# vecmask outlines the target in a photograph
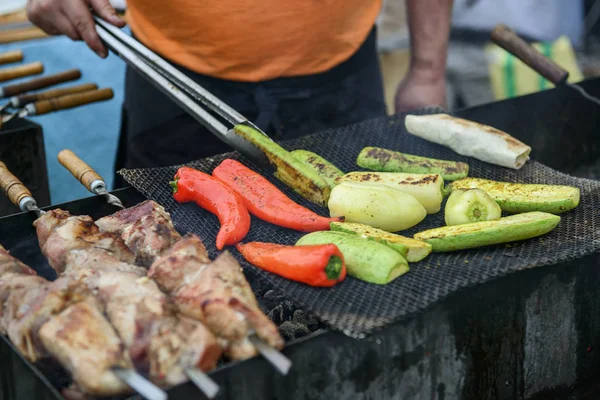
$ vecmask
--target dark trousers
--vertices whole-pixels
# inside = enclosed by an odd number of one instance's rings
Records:
[[[381,73],[376,48],[376,33],[375,28],[360,48],[350,59],[326,72],[309,76],[282,78],[256,83],[226,81],[198,74],[179,67],[181,71],[254,123],[276,140],[294,138],[326,129],[343,126],[386,114]],[[165,95],[129,67],[126,73],[125,96],[119,145],[115,167],[117,171],[121,168],[145,168],[180,164],[233,150],[222,142]],[[119,174],[115,174],[115,188],[126,186]]]

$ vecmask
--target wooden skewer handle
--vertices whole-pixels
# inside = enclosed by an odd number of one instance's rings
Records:
[[[58,159],[61,165],[62,165],[78,180],[89,190],[91,191],[91,183],[96,180],[103,180],[103,178],[97,173],[86,163],[70,150],[64,148],[58,155]]]
[[[21,50],[13,50],[15,51],[10,51],[2,53],[0,53],[0,65],[5,64],[13,63],[22,61],[23,59],[23,54]]]
[[[109,88],[103,88],[105,89],[94,90],[76,94],[71,94],[64,96],[40,101],[35,103],[35,114],[40,115],[55,111],[72,108],[82,105],[107,100],[113,97],[113,91]]]
[[[513,31],[508,27],[501,24],[492,31],[491,38],[493,42],[519,59],[538,73],[556,85],[564,83],[567,81],[569,74],[568,72],[538,51],[522,39]]]
[[[35,62],[20,66],[0,69],[0,82],[6,81],[32,75],[41,74],[44,70],[43,64],[40,62]]]
[[[9,97],[30,91],[48,87],[54,85],[61,83],[75,80],[81,78],[81,71],[76,69],[70,70],[55,74],[33,79],[22,83],[5,86],[2,90],[4,97]]]
[[[31,193],[23,183],[15,176],[10,172],[4,163],[0,161],[0,186],[3,190],[11,202],[18,207],[21,201],[25,197],[32,197]]]
[[[95,90],[97,89],[97,85],[92,83],[87,83],[85,84],[62,88],[53,89],[42,92],[35,93],[31,94],[25,94],[18,97],[18,103],[15,107],[20,107],[27,104],[34,102],[72,94],[80,93]]]

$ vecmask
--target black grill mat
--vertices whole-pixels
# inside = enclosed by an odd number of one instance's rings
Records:
[[[461,156],[446,148],[426,142],[407,133],[404,127],[404,115],[384,117],[333,130],[325,131],[281,144],[289,150],[301,148],[316,152],[332,162],[345,172],[360,170],[354,162],[361,149],[367,146],[376,146],[428,157],[468,162],[471,176],[510,182],[557,184],[577,186],[581,191],[580,207],[564,215],[556,230],[545,236],[518,243],[450,253],[435,253],[418,263],[412,263],[410,272],[387,285],[369,284],[349,277],[343,282],[332,288],[315,288],[281,278],[258,269],[245,262],[239,253],[232,248],[233,252],[242,264],[246,273],[255,275],[271,284],[293,302],[315,314],[330,327],[353,337],[361,338],[379,328],[422,310],[458,290],[525,269],[566,262],[600,250],[600,182],[572,177],[531,160],[519,171],[494,166]],[[194,204],[179,204],[174,201],[168,184],[176,172],[177,166],[161,168],[125,170],[119,171],[129,183],[149,198],[161,203],[171,214],[179,231],[196,233],[203,239],[212,257],[216,257],[215,238],[220,226],[216,217]],[[260,172],[297,202],[323,215],[327,215],[327,210],[306,201],[237,153],[233,152],[190,163],[190,166],[209,173],[225,158],[237,159],[256,171]],[[303,234],[280,228],[252,217],[251,231],[243,242],[262,241],[293,245]],[[441,212],[429,216],[417,226],[400,234],[411,237],[415,232],[444,225],[443,208]],[[423,114],[442,112],[434,107],[417,112]]]

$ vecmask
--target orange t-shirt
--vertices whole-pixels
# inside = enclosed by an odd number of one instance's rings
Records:
[[[363,42],[374,25],[382,5],[382,0],[271,0],[253,1],[231,0],[128,0],[128,19],[133,33],[146,45],[164,57],[195,72],[223,79],[254,82],[281,77],[308,75],[326,71],[350,58]]]

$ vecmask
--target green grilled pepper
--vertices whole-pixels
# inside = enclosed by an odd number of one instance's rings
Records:
[[[533,211],[539,211],[557,214],[563,213],[573,209],[579,205],[580,197],[580,190],[575,187],[559,185],[528,184],[501,182],[477,178],[466,178],[453,182],[450,186],[451,190],[477,188],[483,190],[491,196],[499,205],[503,211],[510,213],[517,213]]]
[[[399,172],[423,174],[439,174],[444,180],[451,181],[466,177],[470,169],[467,163],[435,159],[413,155],[376,147],[365,147],[359,154],[356,161],[357,165],[363,168],[375,171],[386,172]]]
[[[319,231],[305,235],[296,242],[296,245],[302,245],[335,244],[342,253],[345,261],[348,275],[367,282],[375,284],[386,284],[409,271],[409,266],[407,261],[401,254],[390,248],[382,244],[372,241],[366,240],[354,235],[341,232],[327,231]]]
[[[420,232],[414,235],[415,239],[424,241],[431,244],[434,252],[444,252],[474,248],[491,245],[524,240],[543,235],[553,230],[561,220],[559,216],[548,213],[534,211],[502,218],[498,220],[477,222],[466,224],[442,227]]]

